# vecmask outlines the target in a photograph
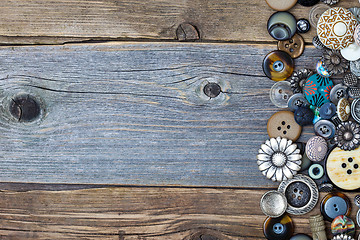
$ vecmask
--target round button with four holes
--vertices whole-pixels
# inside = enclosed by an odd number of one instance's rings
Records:
[[[287,40],[281,41],[278,42],[278,49],[282,51],[286,52],[293,58],[298,58],[303,52],[305,48],[305,44],[304,40],[300,35],[296,34],[292,37],[292,38]]]
[[[267,126],[267,131],[270,138],[275,138],[279,136],[290,140],[295,141],[299,138],[300,134],[301,134],[302,128],[299,124],[296,123],[294,117],[294,113],[290,111],[279,111],[271,116],[268,121]]]

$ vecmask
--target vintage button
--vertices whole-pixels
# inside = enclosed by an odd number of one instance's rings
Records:
[[[317,180],[323,177],[324,175],[324,168],[319,164],[312,164],[309,168],[308,172],[310,177],[315,180]]]
[[[294,68],[294,62],[290,55],[283,51],[278,50],[274,50],[276,51],[271,52],[264,58],[263,65],[263,70],[266,76],[271,79],[275,81],[280,81],[285,80],[289,77],[290,77],[293,72]]]
[[[312,240],[312,238],[305,234],[297,234],[293,236],[289,239],[292,240]]]
[[[323,63],[323,60],[321,59],[320,58],[317,62],[316,66],[316,70],[319,75],[323,77],[327,78],[331,76],[330,72],[327,70]]]
[[[348,89],[348,93],[349,97],[354,98],[360,98],[360,89],[356,87],[349,87]]]
[[[299,215],[305,214],[309,212],[314,208],[317,203],[319,196],[318,188],[314,181],[310,177],[301,174],[297,174],[291,179],[284,181],[279,184],[278,191],[284,193],[287,199],[288,205],[286,212],[290,214]]]
[[[289,98],[288,103],[288,108],[293,111],[297,110],[300,107],[304,107],[309,106],[309,104],[302,93],[296,93]]]
[[[338,101],[337,108],[337,114],[340,120],[342,121],[346,121],[350,117],[351,111],[351,107],[349,102],[346,98],[342,98]]]
[[[332,150],[327,159],[326,164],[326,171],[329,178],[332,183],[336,186],[342,189],[347,190],[354,190],[360,188],[360,167],[359,169],[360,163],[360,148],[357,148],[351,151],[347,151],[343,150],[337,147]]]
[[[290,111],[279,111],[271,116],[267,123],[267,131],[270,138],[278,137],[278,136],[289,139],[289,140],[296,141],[299,137],[301,133],[302,127],[295,122],[294,115],[295,114]]]
[[[301,70],[294,71],[292,75],[290,80],[291,86],[293,93],[301,93],[303,92],[303,88],[307,79],[312,75],[313,75],[313,72],[309,69],[299,69]]]
[[[350,151],[356,148],[360,145],[360,128],[359,124],[356,123],[351,121],[346,121],[348,122],[343,122],[340,124],[338,126],[335,133],[334,139],[337,144],[338,147],[344,150]]]
[[[287,205],[287,201],[285,195],[277,191],[272,190],[265,193],[262,197],[260,201],[260,206],[263,213],[268,216],[274,218],[282,216],[285,212]]]
[[[344,215],[349,216],[351,211],[351,208],[350,201],[343,193],[337,192],[333,192],[335,193],[330,193],[325,196],[322,200],[320,205],[320,209],[322,214],[326,220],[331,221],[335,218],[340,215]]]
[[[298,124],[301,126],[305,126],[310,125],[313,123],[314,115],[313,111],[310,108],[305,106],[306,107],[300,107],[296,110],[295,110],[294,114],[294,118],[297,124]]]
[[[315,133],[320,136],[326,139],[330,139],[334,137],[336,131],[336,127],[335,126],[332,122],[328,120],[322,119],[315,123],[314,128]]]
[[[308,157],[311,161],[317,162],[322,161],[325,157],[328,149],[327,144],[325,139],[319,136],[312,136],[308,141],[306,145],[306,150],[305,150]]]
[[[355,234],[355,224],[353,220],[348,217],[344,215],[340,215],[335,218],[334,219],[331,224],[331,231],[333,235],[345,234],[353,237]]]
[[[294,16],[291,13],[287,12],[277,12],[270,16],[267,24],[267,28],[270,35],[275,39],[280,41],[289,39],[295,35],[296,31],[296,20]]]
[[[355,43],[352,43],[347,47],[340,50],[341,54],[346,60],[351,61],[355,61],[359,59],[360,57],[360,46]]]
[[[351,114],[353,118],[356,122],[360,123],[360,98],[358,98],[354,100],[351,105]]]
[[[294,6],[297,2],[297,0],[266,0],[266,2],[269,6],[271,8],[276,11],[284,11],[288,10]]]
[[[321,42],[327,47],[331,49],[337,49],[339,50],[348,47],[353,41],[354,43],[353,37],[357,21],[353,15],[350,11],[344,8],[340,7],[334,7],[336,8],[331,8],[324,12],[319,19],[317,26],[317,34]]]
[[[322,105],[319,111],[320,117],[323,119],[329,119],[336,114],[336,109],[337,111],[336,105],[330,102],[329,102]]]
[[[331,6],[336,4],[340,1],[338,0],[322,0],[320,1]]]
[[[270,99],[272,103],[276,106],[280,108],[286,108],[288,105],[288,101],[290,97],[293,93],[291,89],[290,82],[286,81],[281,81],[275,83],[270,90]]]
[[[278,50],[280,50],[286,52],[293,58],[298,58],[303,52],[305,47],[305,43],[303,39],[299,34],[295,34],[293,37],[287,40],[279,41],[278,44]]]
[[[310,10],[309,15],[309,19],[311,26],[315,28],[316,30],[318,22],[321,15],[330,8],[328,5],[324,4],[319,4],[317,5],[316,5]]]
[[[310,104],[314,106],[321,107],[324,103],[329,102],[330,102],[330,92],[333,86],[333,82],[328,78],[323,77],[318,74],[313,74],[315,75],[310,76],[306,82],[303,89],[305,97]]]
[[[312,41],[312,43],[314,46],[316,48],[320,50],[324,50],[322,49],[326,48],[322,43],[318,37],[319,36],[315,36]]]
[[[330,49],[326,49],[324,50],[323,51],[322,58],[322,62],[324,67],[328,72],[331,76],[334,75],[338,75],[343,74],[348,70],[349,66],[349,61],[346,60],[341,54],[339,50]]]
[[[287,215],[277,218],[273,218],[269,217],[265,219],[263,226],[263,232],[265,237],[270,240],[288,240],[293,235],[294,231],[294,227],[292,219]]]
[[[357,86],[358,82],[358,77],[354,74],[350,72],[350,73],[345,74],[344,78],[343,79],[343,83],[345,86],[352,87]]]
[[[354,35],[354,37],[353,35],[356,44],[359,46],[360,44],[360,27],[359,25],[355,28]]]
[[[285,138],[278,137],[276,138],[272,138],[261,145],[261,147],[258,152],[257,158],[257,162],[259,169],[262,173],[265,176],[273,181],[281,181],[290,178],[295,174],[301,169],[300,165],[302,156],[301,157],[300,151],[297,147],[292,141]]]
[[[356,7],[351,8],[347,9],[352,13],[359,23],[360,21],[360,8]]]
[[[359,60],[353,61],[350,62],[350,71],[358,77],[360,77],[360,58]]]
[[[298,3],[303,6],[309,7],[314,5],[318,3],[320,1],[318,0],[298,0]]]
[[[347,89],[348,88],[341,84],[337,84],[331,89],[330,94],[330,99],[332,103],[337,104],[338,104],[339,100],[343,98],[348,98]]]
[[[297,21],[297,29],[298,33],[307,33],[310,29],[311,26],[309,21],[306,19],[302,18]]]
[[[327,182],[323,182],[325,183],[320,184],[318,188],[320,192],[328,192],[328,193],[333,191],[334,187],[333,184]]]

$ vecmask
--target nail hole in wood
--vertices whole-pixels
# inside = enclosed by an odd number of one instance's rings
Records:
[[[219,84],[212,82],[207,84],[206,84],[203,90],[205,95],[211,98],[214,98],[218,96],[221,92],[221,88]]]
[[[41,111],[39,103],[35,100],[35,98],[29,95],[21,95],[14,98],[13,98],[11,103],[10,104],[10,111],[11,115],[17,119],[21,122],[30,122],[36,120],[40,115]]]

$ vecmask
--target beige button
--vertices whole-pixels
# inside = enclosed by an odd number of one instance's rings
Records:
[[[267,124],[267,131],[270,138],[275,138],[279,136],[290,140],[295,141],[299,138],[302,130],[302,127],[298,124],[295,121],[294,117],[294,113],[290,111],[279,111],[271,116]]]
[[[305,43],[303,38],[300,35],[296,34],[292,37],[293,38],[283,41],[279,41],[278,44],[278,50],[280,50],[286,52],[293,58],[298,58],[303,52],[305,47]]]
[[[269,6],[271,8],[277,11],[284,11],[288,10],[294,6],[297,2],[297,0],[266,0],[266,2]]]
[[[345,121],[349,118],[351,113],[350,104],[346,98],[341,98],[338,103],[337,106],[337,114],[339,118],[341,121]]]
[[[338,187],[345,190],[354,190],[360,188],[360,148],[350,151],[346,151],[341,149],[337,147],[330,153],[327,159],[326,163],[326,167],[328,176],[333,183]]]

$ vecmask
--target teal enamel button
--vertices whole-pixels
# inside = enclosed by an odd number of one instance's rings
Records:
[[[305,84],[303,89],[306,100],[312,105],[315,106],[320,107],[325,103],[330,102],[330,92],[334,85],[332,81],[328,78],[321,76],[318,74],[314,74],[308,78]]]

